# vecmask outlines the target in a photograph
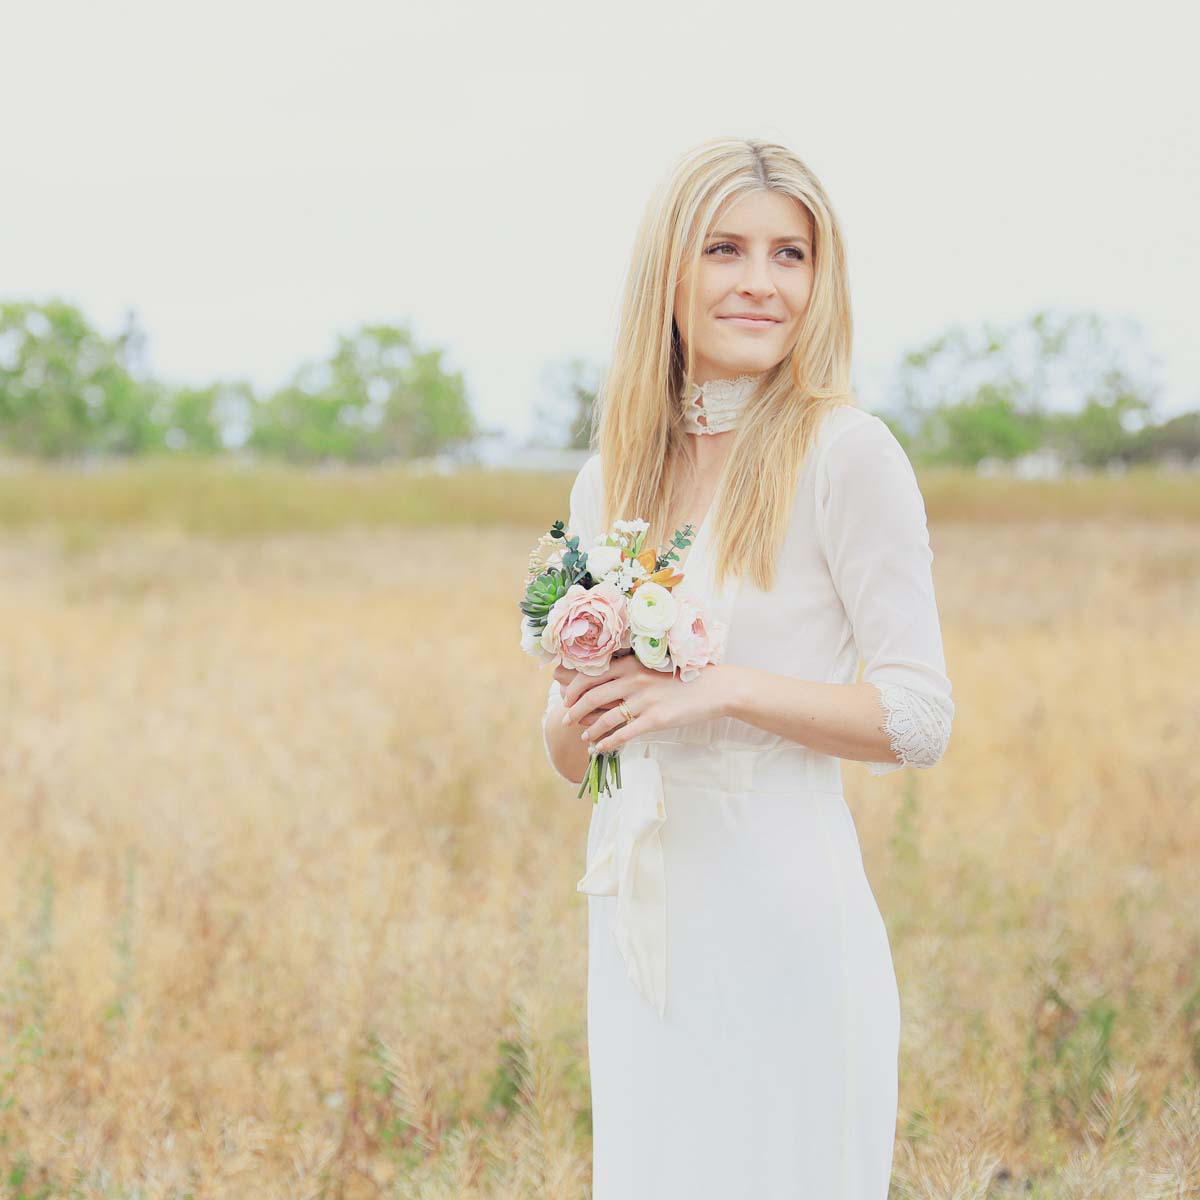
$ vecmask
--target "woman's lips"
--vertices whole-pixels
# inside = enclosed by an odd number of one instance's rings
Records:
[[[773,319],[759,318],[727,317],[721,317],[720,319],[738,326],[744,328],[757,330],[772,327],[780,322]]]

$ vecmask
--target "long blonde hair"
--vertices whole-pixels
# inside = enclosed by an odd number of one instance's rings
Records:
[[[843,236],[830,203],[816,176],[791,150],[773,143],[717,137],[687,151],[655,189],[639,227],[626,280],[614,346],[594,407],[591,440],[603,459],[605,523],[638,515],[650,523],[646,544],[665,546],[675,530],[664,528],[694,470],[679,398],[693,382],[690,331],[694,317],[695,288],[682,337],[672,314],[681,265],[686,259],[690,278],[698,273],[705,238],[727,200],[754,190],[772,190],[794,198],[808,210],[813,224],[813,288],[795,345],[778,365],[766,373],[749,401],[725,463],[713,523],[716,539],[713,580],[719,587],[730,573],[750,578],[765,591],[771,588],[799,473],[823,417],[830,408],[849,403],[852,320]]]

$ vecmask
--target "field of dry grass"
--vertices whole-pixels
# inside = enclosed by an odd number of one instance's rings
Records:
[[[0,478],[0,836],[9,866],[0,880],[0,1197],[586,1197],[589,1172],[589,1102],[585,1031],[586,905],[576,890],[590,809],[545,763],[537,724],[549,677],[518,651],[516,604],[531,539],[565,507],[568,478],[340,476],[244,471],[235,480],[201,469],[80,476],[43,471]],[[877,777],[846,763],[846,792],[895,955],[903,1018],[895,1200],[1106,1200],[1200,1196],[1200,617],[1200,484],[1183,480],[1127,479],[1035,487],[944,476],[923,482],[931,515],[939,600],[958,713],[950,750],[936,770]],[[476,602],[452,599],[468,583]]]

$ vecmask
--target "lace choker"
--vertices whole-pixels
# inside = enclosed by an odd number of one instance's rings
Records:
[[[684,424],[686,432],[700,435],[726,432],[738,426],[742,410],[763,375],[757,374],[715,379],[701,385],[695,385],[683,404]]]

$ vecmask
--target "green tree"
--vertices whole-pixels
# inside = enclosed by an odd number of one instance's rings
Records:
[[[1159,424],[1146,426],[1135,435],[1125,455],[1128,461],[1135,462],[1174,460],[1185,462],[1200,460],[1200,410],[1192,410],[1175,416]]]
[[[539,404],[536,409],[535,419],[538,432],[534,441],[546,439],[558,447],[581,450],[590,448],[593,416],[599,387],[599,368],[583,358],[575,356],[551,365],[546,374],[546,384],[552,398]]]
[[[253,420],[256,401],[252,386],[244,381],[214,383],[201,387],[182,387],[171,390],[163,388],[154,409],[155,417],[164,430],[164,441],[169,449],[211,455],[242,444],[247,440]]]
[[[477,432],[461,374],[444,369],[441,350],[417,348],[409,328],[370,324],[347,336],[339,336],[332,358],[300,367],[288,384],[257,406],[248,445],[259,451],[301,461],[333,459],[361,462],[414,458],[446,452],[470,440]]]
[[[993,323],[954,327],[904,356],[896,381],[906,425],[915,428],[914,453],[926,459],[973,464],[988,456],[1012,459],[1049,442],[1069,457],[1096,466],[1125,451],[1138,428],[1147,421],[1157,395],[1156,362],[1148,352],[1139,325],[1089,312],[1056,312],[1046,310],[1004,327]]]
[[[13,453],[64,459],[89,453],[134,454],[162,447],[162,431],[153,418],[154,391],[132,376],[126,363],[126,352],[140,336],[132,323],[117,337],[109,340],[91,327],[78,308],[59,299],[43,303],[13,302],[0,304],[0,444]]]
[[[1047,443],[1064,451],[1083,465],[1094,468],[1129,457],[1137,437],[1137,430],[1131,427],[1129,416],[1143,414],[1149,404],[1137,394],[1117,390],[1111,394],[1087,398],[1081,412],[1055,415],[1048,419]]]
[[[976,397],[946,406],[926,414],[917,443],[923,459],[928,462],[976,465],[985,458],[992,457],[1011,460],[1037,448],[1040,442],[1039,419],[1015,410],[1010,396],[985,386]]]

